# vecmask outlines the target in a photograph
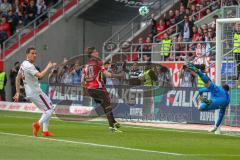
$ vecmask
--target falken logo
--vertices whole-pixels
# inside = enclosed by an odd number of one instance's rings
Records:
[[[146,2],[142,1],[144,2],[140,1],[135,1],[131,0],[133,1],[129,0],[115,0],[115,2],[125,3],[124,4],[126,5],[124,6],[133,7],[146,6],[150,6],[154,4],[154,2]]]
[[[191,92],[184,90],[172,90],[167,93],[167,106],[185,107],[197,107],[198,103],[197,99],[198,95],[198,91],[189,91]],[[205,96],[210,97],[210,94],[208,93],[204,93]]]

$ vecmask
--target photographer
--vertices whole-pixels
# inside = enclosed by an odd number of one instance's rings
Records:
[[[18,61],[14,63],[14,67],[10,70],[10,77],[9,75],[11,86],[11,94],[12,96],[10,97],[14,97],[15,93],[16,93],[16,89],[15,80],[19,70],[20,66],[20,61],[19,63]]]
[[[136,62],[134,62],[129,73],[129,85],[141,85],[141,81],[138,79],[140,78],[138,78],[141,73],[141,71],[139,69],[138,63]]]
[[[172,87],[173,85],[172,80],[172,76],[168,68],[161,65],[160,66],[159,70],[158,73],[159,71],[158,75],[159,73],[158,78],[158,85],[162,87]]]
[[[59,83],[58,74],[58,69],[56,68],[55,67],[49,75],[48,78],[48,83],[51,84],[55,84]]]
[[[180,87],[196,87],[195,76],[191,71],[187,68],[186,67],[184,64],[182,70],[181,68],[180,77],[180,81],[181,79],[180,83]]]

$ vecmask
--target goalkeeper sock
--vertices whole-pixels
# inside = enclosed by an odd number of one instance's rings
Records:
[[[199,70],[197,73],[204,83],[207,84],[210,80],[208,76],[207,76]]]

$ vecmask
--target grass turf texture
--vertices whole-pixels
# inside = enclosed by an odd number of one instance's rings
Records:
[[[36,138],[32,136],[31,124],[40,117],[40,114],[13,112],[0,111],[0,160],[7,160],[11,159],[24,160],[43,160],[63,160],[71,159],[94,160],[159,160],[217,160],[240,160],[240,152],[239,148],[240,144],[240,137],[210,134],[203,132],[180,131],[145,127],[122,126],[123,133],[112,133],[108,131],[108,127],[106,123],[83,122],[67,122],[56,119],[52,119],[50,122],[50,131],[54,132],[56,136],[48,138]],[[161,152],[168,152],[174,154],[163,153]]]

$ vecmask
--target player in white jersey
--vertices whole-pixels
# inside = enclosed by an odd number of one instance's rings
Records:
[[[26,98],[35,104],[39,109],[43,111],[43,113],[39,121],[33,123],[32,127],[34,136],[37,136],[41,125],[43,129],[42,136],[53,136],[53,133],[49,132],[48,130],[48,126],[50,118],[54,111],[54,108],[49,97],[41,90],[38,80],[42,78],[47,74],[50,69],[56,65],[56,63],[51,63],[50,61],[43,71],[40,72],[35,68],[34,63],[36,59],[37,56],[36,49],[32,47],[26,50],[26,59],[21,65],[18,74],[16,78],[16,93],[14,97],[13,97],[15,101],[19,101],[20,89],[20,80],[22,79],[23,81],[26,94]]]

